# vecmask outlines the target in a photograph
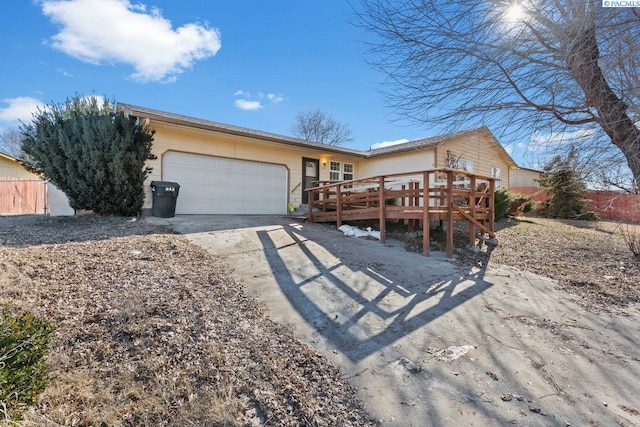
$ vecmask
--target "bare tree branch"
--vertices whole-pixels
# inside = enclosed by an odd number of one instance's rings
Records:
[[[346,124],[338,122],[326,113],[318,109],[300,112],[296,116],[292,128],[293,134],[297,137],[306,140],[335,146],[344,144],[353,140],[352,132]]]
[[[359,24],[377,36],[370,46],[368,61],[386,75],[385,87],[388,102],[399,117],[411,119],[422,124],[444,126],[450,130],[490,124],[498,136],[518,141],[531,141],[536,132],[545,132],[555,142],[546,148],[568,149],[567,139],[581,129],[589,129],[591,137],[573,141],[580,152],[599,153],[598,160],[622,163],[632,178],[631,186],[640,187],[640,84],[640,12],[633,8],[603,8],[598,0],[519,0],[523,13],[520,19],[510,21],[507,17],[508,8],[514,1],[492,0],[363,0],[359,14]],[[593,164],[593,167],[617,170],[617,164]]]

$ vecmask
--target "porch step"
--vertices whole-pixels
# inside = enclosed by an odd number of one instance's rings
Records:
[[[306,204],[302,204],[292,212],[289,213],[289,216],[295,216],[299,217],[304,216],[308,216],[308,205]]]

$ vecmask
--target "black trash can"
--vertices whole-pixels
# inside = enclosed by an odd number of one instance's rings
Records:
[[[152,206],[152,216],[157,217],[166,218],[175,217],[175,208],[180,186],[177,182],[156,181],[152,181],[151,186],[153,195]]]

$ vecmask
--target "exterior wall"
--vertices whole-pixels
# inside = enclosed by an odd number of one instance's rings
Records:
[[[491,176],[491,168],[501,168],[500,188],[509,188],[509,182],[510,168],[515,166],[510,165],[494,145],[497,142],[487,134],[483,132],[478,132],[449,140],[439,145],[436,152],[436,168],[448,167],[447,160],[447,150],[457,157],[467,160],[473,161],[473,169],[472,173],[487,176]]]
[[[75,210],[70,207],[69,201],[65,193],[59,189],[50,182],[48,182],[47,192],[49,204],[49,216],[71,216],[75,214]]]
[[[157,180],[163,180],[162,169],[162,156],[169,151],[174,151],[215,156],[282,165],[288,169],[289,180],[288,184],[289,202],[298,207],[302,201],[302,157],[320,160],[320,180],[329,180],[329,162],[333,160],[354,164],[356,178],[360,177],[360,158],[353,156],[338,156],[334,153],[324,152],[320,150],[308,149],[235,135],[151,121],[150,127],[156,130],[153,143],[152,154],[156,155],[158,159],[147,161],[146,165],[153,168],[145,184],[145,209],[152,208],[152,195],[150,185],[151,181]]]
[[[542,172],[532,170],[528,169],[515,169],[510,172],[509,177],[510,187],[540,187],[540,183],[534,181],[541,178]]]
[[[40,177],[32,173],[27,171],[24,167],[17,162],[13,160],[0,155],[0,177],[22,178],[29,179],[40,179]]]
[[[435,168],[435,150],[431,148],[387,155],[370,159],[361,165],[359,177],[364,178],[382,175],[418,171]]]
[[[0,189],[0,198],[2,198],[0,209],[0,214],[44,214],[48,213],[52,216],[69,215],[74,215],[74,211],[69,205],[69,201],[65,194],[51,183],[45,181],[37,175],[30,172],[23,168],[20,164],[13,160],[0,155]],[[19,197],[14,194],[15,186],[19,184],[17,181],[11,182],[2,178],[19,178],[22,180],[28,180],[19,185],[27,186],[20,193]],[[26,196],[28,194],[29,203],[23,202],[24,206],[17,206],[17,200]],[[41,198],[46,198],[46,202],[41,202]]]

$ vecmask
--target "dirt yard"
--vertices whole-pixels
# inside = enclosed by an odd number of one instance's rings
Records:
[[[291,332],[267,318],[262,306],[248,294],[219,260],[165,227],[142,221],[90,216],[72,218],[0,217],[0,302],[50,319],[58,327],[49,361],[53,379],[38,406],[27,412],[25,425],[320,425],[375,425],[346,377],[325,358],[292,337]],[[585,312],[614,313],[637,312],[640,299],[640,266],[627,251],[614,223],[568,223],[535,219],[528,222],[506,221],[498,232],[499,246],[474,253],[459,248],[459,264],[487,268],[501,263],[554,278],[560,291],[576,297]],[[501,318],[516,334],[517,341],[496,343],[496,347],[515,354],[527,334],[553,342],[549,336],[584,349],[598,373],[621,363],[632,374],[625,386],[629,400],[599,400],[590,417],[591,425],[605,425],[602,420],[615,419],[619,426],[640,426],[640,409],[633,398],[639,362],[637,335],[630,335],[624,351],[593,342],[595,349],[573,335],[586,330],[576,321],[560,322],[507,313],[501,306],[485,304],[487,315]],[[500,409],[507,405],[536,421],[531,425],[568,425],[546,414],[547,409],[518,390],[498,389],[507,374],[494,370],[482,370],[474,382],[485,383],[487,394],[473,397]],[[554,370],[572,362],[563,345],[560,353],[533,355],[529,368],[537,371],[558,400],[571,399],[570,384],[560,383]],[[448,356],[439,350],[426,348],[430,360]],[[451,384],[463,379],[465,371],[450,371]],[[407,365],[398,367],[400,375],[411,375]],[[599,331],[588,329],[587,336],[594,337]],[[450,420],[458,426],[464,419]],[[615,411],[611,418],[603,412]],[[453,386],[440,384],[447,391]]]
[[[279,425],[358,426],[373,425],[338,370],[317,354],[293,338],[287,330],[266,318],[260,305],[247,295],[215,258],[164,227],[127,219],[90,216],[67,218],[25,217],[0,217],[0,304],[11,303],[13,308],[29,311],[51,320],[57,328],[49,359],[53,379],[42,397],[41,404],[27,413],[25,425],[120,426],[217,425]]]
[[[640,236],[640,225],[619,223],[614,221],[590,221],[556,220],[532,217],[517,219],[505,219],[497,222],[496,226],[499,246],[484,245],[481,252],[476,254],[466,249],[467,230],[457,227],[455,238],[459,263],[463,265],[474,265],[485,267],[490,264],[501,264],[511,266],[558,280],[561,288],[579,297],[580,301],[587,309],[609,311],[625,307],[629,304],[640,302],[640,259],[633,257],[622,236],[626,232]],[[422,239],[407,239],[407,250],[422,252]],[[444,248],[444,240],[435,243],[435,249]]]

